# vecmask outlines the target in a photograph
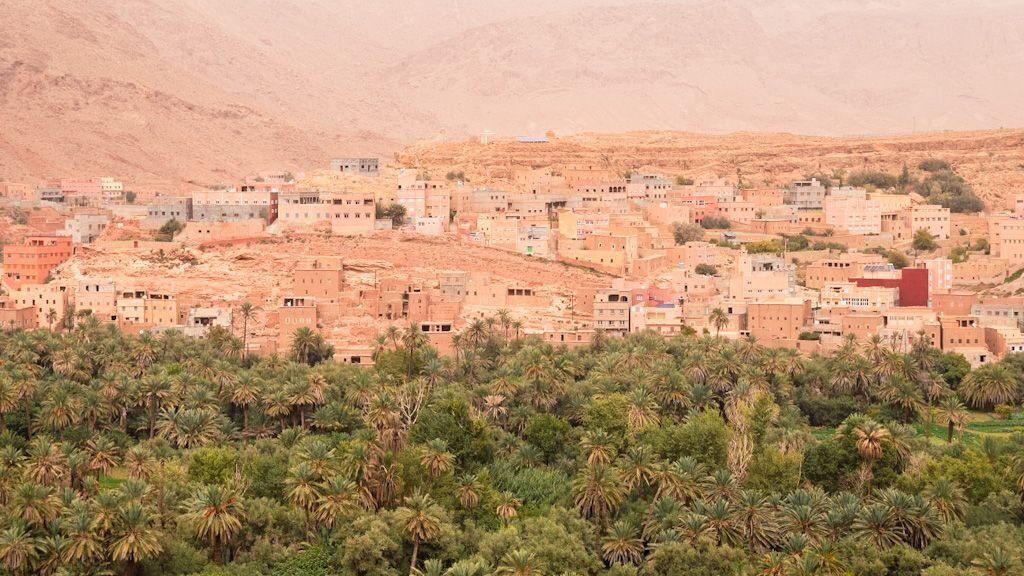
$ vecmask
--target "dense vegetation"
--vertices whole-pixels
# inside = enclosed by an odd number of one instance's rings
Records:
[[[678,222],[673,222],[673,234],[674,240],[677,245],[682,245],[692,241],[699,241],[704,239],[705,234],[705,230],[700,224],[686,224]]]
[[[168,242],[172,241],[174,237],[184,229],[184,224],[183,224],[174,218],[171,218],[162,225],[154,236],[155,240],[164,242]]]
[[[379,339],[374,369],[323,362],[330,348],[306,331],[298,335],[291,357],[245,358],[239,340],[219,329],[200,341],[174,334],[127,336],[86,316],[68,333],[5,331],[0,336],[0,564],[9,574],[219,574],[632,575],[1019,574],[1023,545],[1024,435],[1012,431],[1021,394],[1024,356],[970,372],[962,357],[940,353],[919,339],[905,355],[891,350],[879,339],[848,343],[833,354],[804,359],[791,352],[693,334],[667,341],[650,333],[613,340],[598,334],[592,346],[566,351],[520,335],[518,324],[504,315],[474,322],[455,338],[456,356],[439,359],[418,330],[390,330]]]
[[[700,223],[701,226],[706,229],[729,229],[731,226],[731,222],[725,216],[720,216],[708,215],[703,218]]]
[[[909,167],[904,165],[900,174],[895,175],[882,171],[864,169],[847,173],[845,169],[839,168],[835,169],[829,174],[820,171],[807,175],[806,179],[817,178],[827,188],[844,185],[867,188],[871,190],[907,192],[913,191],[928,199],[929,203],[942,205],[954,213],[976,213],[984,210],[984,204],[963,177],[958,174],[948,161],[936,158],[923,160],[916,166],[921,174],[917,177],[911,174]]]
[[[405,206],[397,203],[384,204],[378,203],[375,207],[375,216],[377,220],[386,219],[391,219],[393,226],[397,228],[404,224],[406,214],[406,210]]]
[[[942,160],[933,159],[924,161],[918,166],[926,174],[920,181],[914,184],[914,190],[919,194],[927,198],[930,203],[938,204],[948,208],[954,213],[976,213],[984,210],[984,203],[974,192],[970,185],[946,162]]]

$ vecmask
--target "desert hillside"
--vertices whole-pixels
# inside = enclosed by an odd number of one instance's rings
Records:
[[[414,141],[456,141],[488,128],[505,135],[651,129],[707,132],[766,131],[834,135],[887,134],[1024,126],[1024,83],[1007,71],[1024,69],[1024,5],[1002,0],[932,3],[916,0],[877,3],[776,0],[753,2],[590,0],[502,2],[498,0],[385,0],[369,3],[346,0],[181,0],[8,0],[0,4],[0,176],[58,176],[74,172],[210,180],[270,167],[301,169],[324,164],[331,156],[358,153],[387,155]]]
[[[904,136],[852,138],[799,136],[788,134],[742,133],[711,135],[677,132],[586,133],[556,137],[546,144],[525,144],[512,139],[500,139],[484,145],[470,138],[461,142],[423,143],[407,148],[398,157],[404,164],[417,167],[435,174],[443,174],[450,170],[462,170],[475,185],[508,181],[510,169],[559,165],[580,165],[600,167],[623,173],[629,170],[652,169],[701,181],[728,178],[735,181],[738,170],[745,183],[755,186],[781,185],[817,172],[875,170],[898,174],[905,163],[912,171],[922,159],[937,158],[947,160],[972,185],[979,195],[994,207],[999,209],[1008,192],[1024,188],[1024,129],[947,133],[932,133]]]

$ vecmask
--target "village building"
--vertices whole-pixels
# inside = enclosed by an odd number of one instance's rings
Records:
[[[36,313],[36,320],[35,325],[39,327],[56,328],[64,319],[69,309],[70,295],[67,285],[52,282],[47,284],[25,284],[15,290],[11,291],[10,296],[15,306],[22,309],[31,307]]]
[[[750,335],[760,340],[797,340],[801,333],[808,330],[812,319],[812,309],[810,300],[795,298],[782,299],[752,302],[746,306],[747,328]]]
[[[631,331],[631,309],[630,294],[624,290],[598,290],[593,306],[593,316],[594,328],[612,334],[624,334]]]
[[[881,233],[881,208],[878,202],[866,199],[865,195],[848,192],[842,195],[833,194],[826,197],[823,205],[826,224],[835,228],[851,234],[868,235]]]
[[[277,344],[277,350],[283,353],[290,349],[294,338],[294,332],[300,328],[307,328],[314,331],[318,331],[318,318],[316,302],[314,298],[307,296],[286,296],[281,299],[277,310],[279,334]]]
[[[886,263],[885,259],[878,255],[852,252],[840,254],[836,257],[819,260],[808,264],[805,270],[805,284],[807,288],[822,289],[826,284],[848,282],[851,278],[862,275],[865,265],[881,265]]]
[[[820,303],[822,307],[846,307],[856,311],[870,311],[881,312],[897,306],[899,301],[899,292],[897,288],[882,286],[860,286],[852,282],[838,282],[826,284],[822,289],[820,295]]]
[[[143,223],[143,228],[157,229],[172,219],[183,224],[193,219],[193,206],[191,197],[159,197],[146,206],[147,216]]]
[[[206,307],[195,306],[188,308],[187,319],[185,326],[194,330],[193,334],[201,334],[206,332],[212,327],[216,326],[230,330],[232,326],[232,310],[227,307]]]
[[[27,284],[40,284],[44,283],[53,269],[70,258],[74,252],[73,242],[70,237],[52,236],[27,236],[23,245],[3,245],[3,283],[12,288],[18,288]]]
[[[119,289],[116,303],[118,320],[122,328],[137,329],[158,326],[173,326],[178,325],[178,311],[176,297],[172,294],[163,292],[138,289]]]
[[[339,298],[345,285],[343,260],[339,257],[319,256],[302,259],[297,265],[294,271],[292,293],[297,296],[307,296],[326,301],[332,301]]]
[[[284,225],[311,228],[318,224],[329,224],[332,233],[343,235],[356,235],[374,232],[376,215],[374,194],[365,192],[294,192],[281,195],[279,220]]]
[[[1009,262],[1015,265],[1024,264],[1024,217],[1007,215],[996,215],[991,218],[989,230],[989,242],[991,255],[1004,258]]]
[[[36,307],[21,305],[13,298],[9,297],[0,297],[0,328],[12,330],[18,329],[27,330],[38,328],[38,316]]]
[[[800,209],[809,209],[818,210],[822,208],[826,193],[826,188],[815,177],[810,180],[796,181],[786,188],[783,194],[785,204],[793,205]]]
[[[379,158],[365,157],[367,158],[342,158],[332,159],[330,163],[331,170],[368,176],[377,176],[379,173]]]
[[[904,211],[906,225],[912,234],[919,230],[926,230],[932,237],[945,240],[950,238],[950,209],[941,206],[930,204],[917,204]]]
[[[920,268],[924,268],[928,271],[929,287],[929,293],[949,290],[953,288],[953,263],[949,258],[939,257],[925,259],[917,258],[915,265]]]
[[[994,256],[973,255],[967,260],[953,265],[954,284],[959,285],[1001,284],[1009,273],[1010,263],[1008,259]]]
[[[103,231],[106,227],[109,221],[109,216],[104,213],[92,213],[80,212],[65,221],[64,229],[56,232],[57,236],[65,236],[70,237],[75,245],[88,244],[93,242]]]
[[[80,281],[74,291],[74,299],[76,311],[85,314],[90,314],[103,322],[118,322],[118,308],[117,303],[119,294],[113,282],[91,281]]]
[[[278,211],[279,191],[245,191],[233,189],[223,190],[197,190],[192,193],[192,219],[198,221],[240,221],[254,219],[262,219],[268,224],[273,223],[278,217]]]

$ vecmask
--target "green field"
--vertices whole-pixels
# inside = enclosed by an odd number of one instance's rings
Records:
[[[111,474],[100,477],[98,481],[100,490],[104,491],[114,489],[118,487],[129,478],[127,469],[123,467],[119,467],[111,470]]]
[[[1006,437],[1015,432],[1024,432],[1024,412],[1017,412],[1005,418],[990,412],[971,411],[964,429],[955,433],[954,440],[958,440],[970,445],[978,445],[986,437]],[[947,428],[936,419],[929,428],[921,419],[912,425],[918,434],[929,439],[932,444],[940,445],[946,443]],[[832,437],[836,433],[836,428],[826,427],[813,428],[811,433],[819,441]]]

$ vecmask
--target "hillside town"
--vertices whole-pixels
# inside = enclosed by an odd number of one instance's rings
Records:
[[[1005,199],[985,205],[946,161],[927,158],[897,174],[839,169],[771,186],[753,185],[740,173],[707,179],[640,168],[621,172],[602,165],[513,166],[481,185],[455,168],[442,175],[373,158],[338,158],[306,175],[267,171],[218,186],[185,185],[171,192],[106,177],[74,177],[36,182],[0,181],[4,219],[0,322],[6,328],[68,330],[88,315],[132,333],[174,330],[200,337],[216,326],[243,337],[246,354],[287,354],[299,328],[322,335],[339,361],[369,366],[395,329],[415,326],[442,354],[457,355],[476,325],[489,322],[515,338],[535,336],[554,345],[572,347],[629,333],[652,331],[669,338],[682,333],[704,333],[811,353],[834,350],[850,339],[880,342],[902,351],[920,342],[963,356],[975,368],[1024,349],[1024,284],[1017,283],[1024,268],[1024,192],[1006,191]],[[543,147],[544,137],[519,143]]]

